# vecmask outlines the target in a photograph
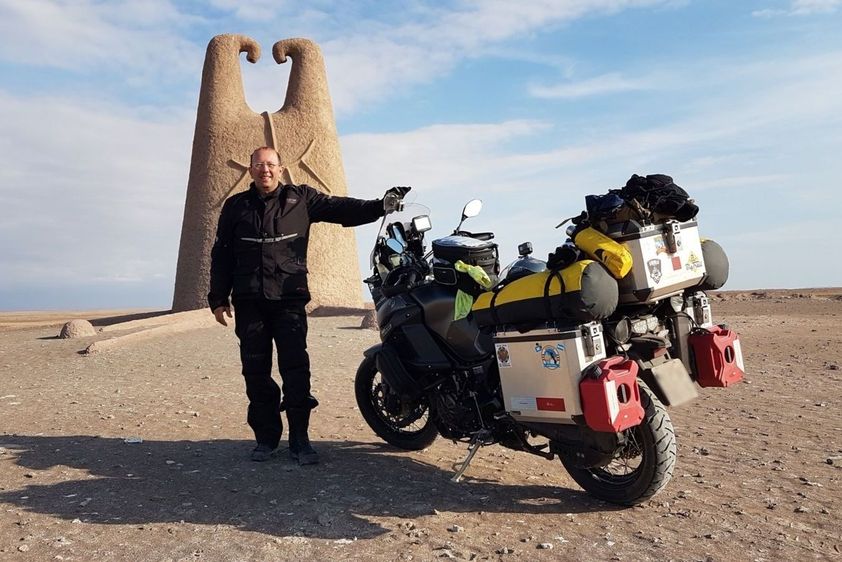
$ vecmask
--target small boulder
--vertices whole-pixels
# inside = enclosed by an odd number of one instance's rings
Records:
[[[64,324],[59,335],[61,339],[85,337],[96,335],[96,331],[89,321],[82,319],[74,319]]]
[[[361,329],[366,329],[379,330],[379,327],[377,323],[376,314],[375,310],[368,310],[363,317],[360,326]]]

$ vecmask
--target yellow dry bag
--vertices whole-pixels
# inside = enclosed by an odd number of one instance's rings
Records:
[[[631,269],[633,264],[632,256],[626,247],[590,226],[575,234],[574,243],[592,258],[602,263],[616,279],[621,279],[627,275]]]

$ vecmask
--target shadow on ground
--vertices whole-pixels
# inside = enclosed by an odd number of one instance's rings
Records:
[[[96,327],[102,327],[132,321],[146,319],[171,314],[172,310],[161,310],[157,311],[149,311],[112,316],[94,318],[90,320],[91,324]]]
[[[0,501],[26,511],[101,524],[145,524],[175,522],[230,525],[245,530],[282,536],[298,534],[325,539],[353,537],[370,538],[390,531],[369,517],[385,516],[410,519],[442,512],[569,513],[612,510],[616,507],[594,500],[579,490],[547,485],[510,485],[467,478],[458,484],[450,482],[451,473],[383,445],[355,442],[317,442],[323,461],[321,465],[300,467],[288,459],[285,449],[269,462],[257,463],[247,460],[250,442],[230,440],[200,441],[149,441],[129,445],[121,439],[89,436],[38,436],[2,435],[0,445],[7,450],[0,459],[8,486],[11,462],[28,471],[13,479],[22,485],[0,492]],[[563,470],[558,461],[546,470]]]

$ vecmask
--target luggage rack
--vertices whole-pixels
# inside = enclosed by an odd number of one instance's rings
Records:
[[[514,332],[525,333],[536,330],[556,330],[560,332],[576,331],[580,329],[581,322],[561,320],[538,320],[531,322],[505,323],[491,327],[493,333],[506,332]]]
[[[531,323],[504,324],[495,326],[492,334],[517,332],[522,334],[528,339],[528,333],[538,330],[556,330],[559,337],[573,337],[582,334],[586,355],[593,356],[604,352],[602,335],[603,331],[602,326],[599,322],[575,323],[557,320],[550,321],[539,321]]]

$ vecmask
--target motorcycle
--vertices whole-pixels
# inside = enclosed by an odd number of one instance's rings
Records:
[[[546,270],[546,263],[529,256],[531,245],[521,245],[519,258],[501,273],[493,232],[473,233],[461,229],[465,220],[480,213],[482,202],[474,199],[463,208],[461,221],[451,235],[434,240],[428,253],[423,236],[432,228],[428,208],[413,203],[384,218],[369,259],[373,274],[365,280],[374,301],[381,342],[366,350],[355,377],[355,396],[361,414],[373,431],[389,444],[408,451],[429,447],[438,436],[468,443],[468,452],[451,479],[459,482],[480,447],[496,444],[551,460],[557,457],[570,475],[586,492],[601,500],[622,505],[640,504],[661,491],[672,478],[676,460],[676,435],[664,402],[673,405],[690,400],[696,391],[676,383],[676,372],[696,359],[687,343],[688,335],[703,324],[688,316],[701,307],[710,325],[709,304],[692,291],[652,304],[625,307],[608,318],[582,323],[551,319],[524,326],[480,325],[475,314],[464,314],[464,298],[474,301],[484,290],[458,269],[481,268],[496,285],[490,295],[528,275]],[[546,373],[553,374],[554,385],[563,385],[563,398],[524,398],[523,384],[547,384]],[[541,374],[529,373],[516,368],[518,354],[539,358]]]

